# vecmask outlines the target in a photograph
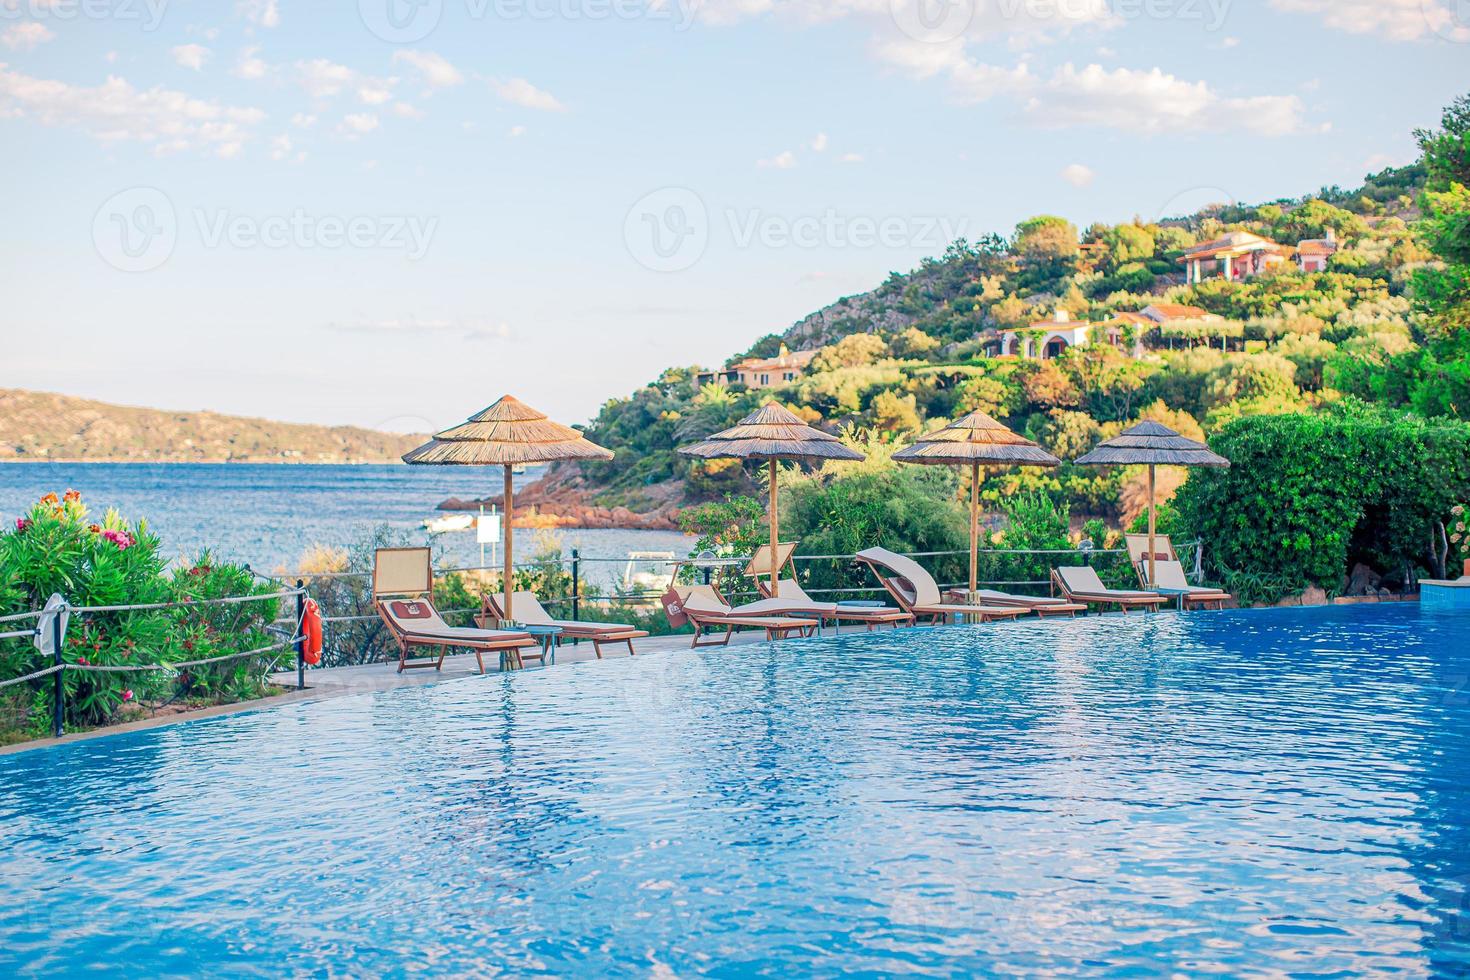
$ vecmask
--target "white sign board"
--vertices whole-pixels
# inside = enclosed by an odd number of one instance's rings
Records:
[[[494,544],[499,543],[501,536],[501,516],[497,514],[479,516],[476,528],[477,543],[484,544]]]

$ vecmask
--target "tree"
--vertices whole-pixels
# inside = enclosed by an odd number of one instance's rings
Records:
[[[914,394],[901,395],[891,390],[886,390],[879,393],[873,400],[870,410],[873,426],[879,430],[889,432],[918,430],[922,423]]]
[[[1026,220],[1017,225],[1014,241],[1015,252],[1025,261],[1043,265],[1076,259],[1079,253],[1077,231],[1074,225],[1059,216],[1041,215]]]
[[[1078,404],[1080,396],[1076,386],[1071,379],[1054,360],[1041,362],[1024,377],[1023,386],[1028,401],[1038,406],[1046,408],[1073,407]]]
[[[940,347],[940,342],[917,327],[909,327],[893,339],[891,346],[894,354],[901,357],[918,358],[924,357],[936,350]]]
[[[1108,230],[1103,236],[1103,241],[1108,247],[1110,267],[1114,269],[1131,262],[1145,261],[1153,257],[1155,248],[1155,238],[1148,230],[1132,224],[1116,226]]]
[[[811,364],[816,371],[830,371],[842,368],[868,366],[887,355],[889,346],[877,335],[865,333],[855,333],[844,337],[835,344],[822,348]]]

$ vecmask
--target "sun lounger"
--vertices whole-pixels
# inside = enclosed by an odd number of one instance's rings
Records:
[[[946,603],[938,586],[930,575],[914,560],[881,548],[871,548],[857,554],[856,558],[866,564],[903,609],[918,618],[926,617],[935,622],[947,621],[950,616],[963,617],[980,622],[1014,619],[1027,613],[1026,609],[1013,606],[977,605]]]
[[[820,624],[814,619],[749,611],[748,607],[732,608],[710,585],[674,586],[664,598],[664,605],[671,625],[677,627],[687,624],[694,626],[693,648],[727,644],[736,628],[764,629],[768,641],[781,640],[793,635],[811,636]],[[717,633],[722,630],[719,640],[703,640],[705,633]]]
[[[1054,617],[1074,617],[1078,613],[1085,613],[1087,608],[1084,604],[1070,602],[1059,598],[1022,595],[987,589],[977,589],[974,594],[981,604],[996,606],[1015,606],[1026,609],[1041,618]],[[957,603],[965,603],[969,589],[951,589],[948,594],[949,601]]]
[[[461,648],[473,651],[481,674],[485,673],[483,655],[487,651],[500,653],[503,665],[520,667],[527,657],[545,662],[545,654],[528,634],[521,632],[449,626],[433,606],[431,556],[428,548],[377,549],[373,578],[373,606],[400,648],[398,671],[431,667],[439,671],[450,648]],[[416,661],[409,660],[411,651],[420,647],[438,648],[438,656]]]
[[[756,548],[750,560],[743,570],[743,574],[755,580],[762,595],[769,598],[771,570],[771,551],[768,545]],[[776,551],[777,569],[783,569],[789,563],[797,546],[795,543],[778,543]]]
[[[546,626],[560,628],[560,640],[586,640],[592,642],[597,659],[602,659],[602,645],[607,644],[625,644],[630,656],[635,654],[632,640],[648,637],[648,632],[625,624],[602,623],[554,619],[542,606],[534,593],[527,591],[513,592],[512,605],[517,621],[530,626]],[[486,594],[482,601],[482,611],[477,621],[482,627],[491,620],[504,620],[499,594]]]
[[[840,626],[843,620],[866,625],[868,632],[882,625],[889,625],[895,628],[914,625],[915,615],[903,609],[891,607],[849,606],[834,602],[823,602],[813,599],[795,579],[782,579],[779,583],[780,595],[769,601],[782,604],[778,607],[793,615],[810,615],[833,620]],[[739,608],[750,611],[762,606],[762,601]]]
[[[1151,587],[1166,595],[1179,596],[1183,608],[1223,608],[1225,603],[1235,599],[1231,594],[1222,590],[1191,585],[1169,536],[1156,534],[1153,558],[1156,580]],[[1149,588],[1147,567],[1149,562],[1148,538],[1147,534],[1127,534],[1125,541],[1141,586]]]
[[[1130,609],[1141,608],[1147,611],[1156,611],[1160,605],[1168,601],[1166,597],[1154,592],[1120,590],[1108,588],[1102,583],[1095,570],[1089,566],[1066,566],[1053,569],[1051,579],[1068,601],[1078,603],[1117,606],[1125,615]]]
[[[1167,596],[1178,596],[1184,608],[1206,608],[1223,609],[1226,602],[1233,601],[1234,596],[1225,591],[1206,587],[1194,586],[1189,583],[1182,565],[1177,561],[1156,561],[1155,568],[1158,590]],[[1140,576],[1144,574],[1140,569]]]

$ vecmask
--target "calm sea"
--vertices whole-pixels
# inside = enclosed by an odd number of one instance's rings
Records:
[[[247,562],[260,571],[293,570],[310,544],[345,546],[363,538],[368,525],[385,523],[409,533],[415,543],[432,543],[438,550],[440,567],[479,565],[480,549],[471,531],[428,536],[421,522],[438,514],[437,505],[448,497],[471,498],[498,491],[502,477],[499,470],[391,465],[354,465],[19,463],[0,465],[0,517],[9,525],[45,492],[76,488],[97,517],[113,506],[129,519],[146,518],[152,530],[162,537],[166,551],[182,557],[207,546],[220,556]],[[549,537],[560,542],[566,556],[577,547],[586,558],[625,559],[630,551],[667,551],[683,557],[693,540],[673,531],[571,530],[548,532],[516,530],[516,555],[527,557]],[[590,580],[606,584],[623,573],[623,562],[589,562],[583,567]],[[515,478],[518,488],[540,477],[539,467]],[[487,549],[490,564],[496,563],[495,547]]]

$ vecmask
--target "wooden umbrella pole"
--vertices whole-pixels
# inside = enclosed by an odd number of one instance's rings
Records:
[[[1148,485],[1149,507],[1148,527],[1149,547],[1149,564],[1148,587],[1153,588],[1156,584],[1156,517],[1155,510],[1156,468],[1155,464],[1149,464],[1148,471]]]
[[[980,463],[972,463],[970,503],[970,531],[969,542],[970,546],[969,595],[968,599],[972,603],[976,602],[975,595],[978,585],[978,546],[979,504],[978,491],[981,470]]]
[[[503,575],[504,611],[505,619],[513,621],[512,596],[514,587],[513,580],[513,468],[508,463],[504,468],[504,495],[503,499],[504,517],[504,570]]]
[[[778,465],[776,459],[770,459],[769,464],[769,514],[770,536],[770,584],[772,598],[779,596],[779,578],[780,570],[777,565],[779,527],[778,520],[778,500],[777,489]]]

